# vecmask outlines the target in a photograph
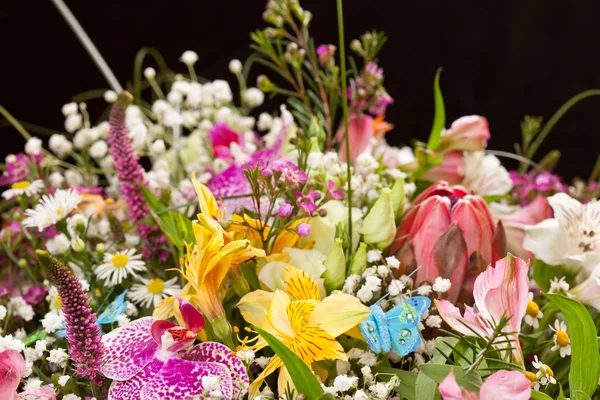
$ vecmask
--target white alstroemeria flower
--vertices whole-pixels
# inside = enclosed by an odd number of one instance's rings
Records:
[[[523,246],[526,250],[530,251],[538,258],[547,264],[554,265],[559,265],[563,264],[569,266],[583,268],[589,271],[600,262],[600,203],[596,200],[583,204],[564,193],[558,193],[548,198],[548,202],[554,211],[554,218],[544,220],[538,224],[527,228]]]
[[[498,158],[492,154],[487,154],[483,151],[474,151],[476,152],[465,153],[464,160],[464,171],[461,171],[464,177],[461,183],[475,194],[482,196],[497,195],[504,195],[512,190],[513,184],[508,172],[501,164]]]

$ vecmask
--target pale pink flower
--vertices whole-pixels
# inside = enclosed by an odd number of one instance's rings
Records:
[[[453,371],[439,384],[439,391],[443,400],[529,400],[532,388],[532,384],[522,372],[501,370],[489,376],[480,388],[479,397],[475,392],[470,392],[459,386]]]
[[[472,116],[465,116],[454,121],[449,129],[443,132],[438,149],[440,151],[456,150],[463,151],[471,151],[482,150],[487,146],[487,142],[491,136],[489,131],[488,122],[484,117],[474,115]]]
[[[25,361],[22,355],[18,352],[14,350],[5,350],[0,353],[0,399],[11,400],[17,396],[16,390],[18,387],[25,369]]]

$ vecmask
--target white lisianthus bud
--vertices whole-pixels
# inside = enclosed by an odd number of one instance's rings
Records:
[[[71,240],[71,245],[72,249],[76,252],[81,252],[85,250],[86,246],[85,247],[85,242],[78,236],[74,236]]]
[[[244,99],[249,108],[254,108],[261,105],[262,104],[264,100],[264,96],[263,92],[256,88],[249,88],[245,91],[244,95]]]
[[[146,79],[150,80],[155,78],[156,74],[156,72],[154,68],[149,67],[144,69],[144,75]]]
[[[198,56],[196,52],[188,50],[183,53],[180,59],[182,62],[189,66],[193,65],[197,62],[198,58]]]
[[[237,59],[234,59],[230,61],[229,66],[229,71],[234,74],[237,74],[241,72],[243,67],[241,62]]]
[[[117,93],[115,91],[109,90],[104,93],[104,100],[108,103],[115,103],[118,97]]]

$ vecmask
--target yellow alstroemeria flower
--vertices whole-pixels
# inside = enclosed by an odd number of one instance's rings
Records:
[[[357,325],[370,314],[369,308],[360,303],[356,297],[345,294],[333,294],[321,300],[318,285],[312,278],[300,269],[288,266],[284,274],[285,292],[279,289],[274,292],[259,290],[249,293],[240,300],[238,306],[246,321],[272,334],[308,364],[322,360],[333,360],[338,359],[347,361],[347,356],[343,348],[335,338]],[[281,368],[278,381],[279,392],[284,394],[286,387],[294,387],[287,370],[278,356],[274,356],[268,365],[250,386],[249,398],[255,398],[259,393],[260,387],[268,375]],[[268,345],[261,337],[257,337],[255,345],[247,346],[248,341],[243,339],[241,349],[260,350]]]

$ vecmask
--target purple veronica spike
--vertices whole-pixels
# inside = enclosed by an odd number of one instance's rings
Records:
[[[245,367],[242,361],[232,353],[228,347],[220,343],[214,342],[205,342],[195,346],[184,353],[180,354],[182,358],[192,361],[199,361],[215,363],[219,363],[227,366],[231,373],[233,389],[233,399],[243,398],[247,391],[249,386],[249,378]]]
[[[108,400],[139,400],[142,387],[151,380],[151,378],[157,374],[164,365],[164,361],[155,359],[145,366],[138,374],[127,380],[121,381],[114,380],[110,387],[108,395]]]
[[[153,338],[151,334],[151,327],[155,319],[151,317],[147,317],[139,319],[124,327],[113,330],[102,338],[106,351],[102,368],[102,373],[107,377],[114,380],[127,380],[132,378],[154,359],[160,347]]]
[[[234,399],[232,388],[231,374],[228,368],[224,365],[216,363],[212,363],[194,362],[177,358],[170,358],[156,375],[148,382],[143,387],[140,394],[143,400],[186,399],[192,399],[196,396],[205,397],[202,396],[206,389],[202,386],[202,378],[208,376],[218,376],[220,380],[219,390],[221,391],[223,399]]]

